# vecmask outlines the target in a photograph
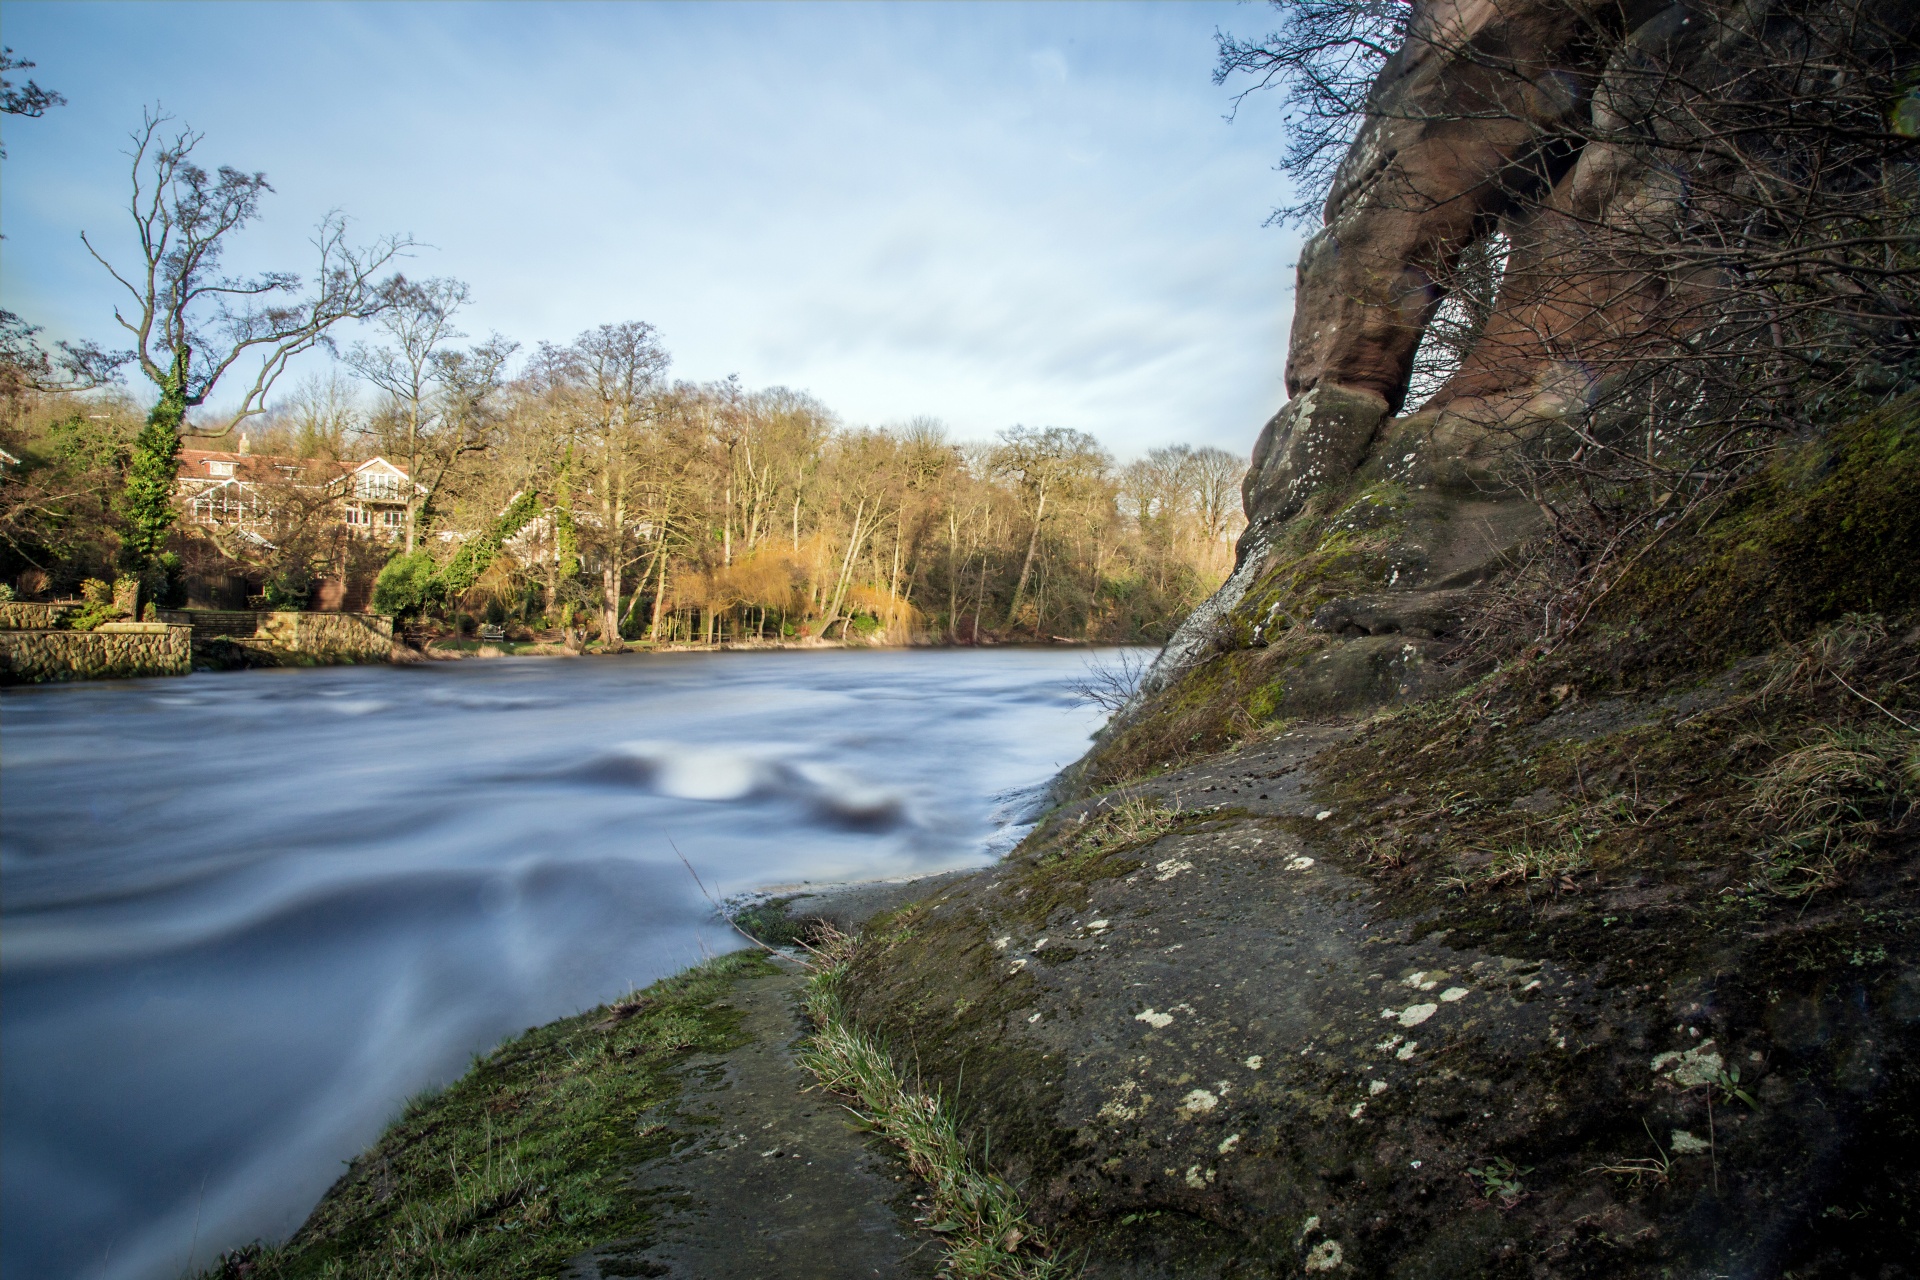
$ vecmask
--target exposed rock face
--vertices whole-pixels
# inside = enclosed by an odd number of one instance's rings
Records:
[[[861,943],[847,997],[853,1016],[936,1084],[1092,1277],[1658,1278],[1911,1276],[1920,1201],[1920,553],[1920,402],[1845,420],[1785,450],[1711,518],[1676,524],[1556,650],[1512,662],[1453,698],[1446,655],[1482,589],[1542,520],[1523,479],[1550,426],[1587,407],[1661,313],[1659,292],[1626,275],[1554,270],[1583,228],[1679,206],[1686,183],[1608,147],[1579,144],[1659,66],[1711,95],[1729,27],[1708,36],[1683,5],[1452,0],[1423,7],[1331,194],[1325,228],[1302,253],[1286,406],[1263,431],[1244,490],[1249,524],[1231,580],[1174,638],[1141,697],[1067,781],[1067,801],[1000,868],[950,886]],[[1437,393],[1402,417],[1415,353],[1453,263],[1496,228],[1507,238],[1508,273],[1476,344]],[[1920,6],[1887,4],[1881,18],[1910,27]]]
[[[1335,179],[1322,228],[1301,252],[1286,381],[1290,399],[1259,434],[1243,490],[1248,522],[1233,579],[1177,635],[1154,673],[1160,685],[1214,647],[1222,618],[1246,598],[1283,533],[1318,494],[1328,503],[1372,489],[1396,498],[1391,544],[1380,548],[1378,588],[1406,599],[1374,602],[1376,628],[1394,631],[1396,611],[1432,612],[1417,596],[1481,582],[1540,521],[1535,505],[1516,484],[1515,462],[1554,421],[1592,405],[1674,285],[1608,266],[1589,250],[1595,226],[1657,227],[1693,197],[1684,167],[1600,141],[1637,118],[1646,93],[1713,95],[1725,78],[1729,43],[1751,44],[1777,5],[1747,6],[1738,29],[1704,21],[1687,5],[1651,0],[1437,0],[1416,8],[1405,47],[1388,62],[1372,93],[1370,115]],[[1487,320],[1456,371],[1416,412],[1400,417],[1421,336],[1443,301],[1449,274],[1476,241],[1504,236],[1504,277]],[[1911,30],[1913,6],[1890,3],[1862,10],[1885,30]]]
[[[1913,1276],[1911,1223],[1920,1220],[1920,733],[1920,416],[1911,404],[1843,430],[1770,468],[1745,508],[1690,548],[1673,541],[1598,625],[1549,657],[1509,666],[1471,689],[1379,715],[1380,704],[1420,696],[1419,633],[1448,627],[1449,594],[1346,593],[1317,611],[1322,647],[1280,673],[1295,703],[1371,713],[1292,714],[1215,752],[1194,748],[1184,707],[1218,718],[1246,692],[1234,674],[1268,652],[1238,648],[1197,666],[1097,750],[1084,777],[1115,788],[1071,797],[998,868],[954,883],[864,937],[847,983],[850,1013],[937,1087],[1090,1278],[1348,1276],[1401,1280]],[[1174,752],[1112,768],[1131,734],[1158,726]],[[1390,633],[1380,607],[1412,601]]]

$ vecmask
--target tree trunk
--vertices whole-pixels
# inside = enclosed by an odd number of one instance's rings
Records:
[[[950,508],[949,513],[949,553],[947,558],[949,582],[949,607],[947,613],[947,633],[949,642],[957,641],[958,637],[957,627],[958,569],[955,556],[957,549],[957,517]]]
[[[619,604],[622,582],[622,575],[618,567],[611,560],[603,567],[602,580],[602,644],[616,652],[625,648],[620,634]]]
[[[663,504],[657,538],[655,593],[648,633],[649,639],[658,642],[661,637],[661,628],[665,598],[665,584],[668,555],[667,539],[670,526],[671,510],[671,489],[668,489],[667,502]]]
[[[1037,548],[1038,537],[1041,529],[1046,501],[1046,491],[1041,489],[1028,545],[1009,611],[1007,624],[1011,629],[1015,624],[1029,579]]]
[[[977,585],[976,607],[973,613],[971,628],[972,643],[977,646],[979,642],[979,620],[984,607],[984,596],[987,574],[988,552],[983,549]]]
[[[405,517],[404,552],[410,556],[416,548],[417,512],[416,484],[419,472],[418,457],[418,435],[420,415],[419,399],[417,393],[411,403],[408,433],[408,467]]]
[[[826,630],[838,616],[846,594],[851,565],[864,538],[862,527],[865,500],[861,500],[857,508],[849,543],[843,561],[833,594],[831,603],[822,626],[822,639]]]

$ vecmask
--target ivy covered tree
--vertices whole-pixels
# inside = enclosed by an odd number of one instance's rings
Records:
[[[291,270],[232,277],[221,268],[230,237],[259,216],[261,198],[272,190],[265,176],[223,166],[211,174],[190,159],[203,136],[185,128],[168,133],[171,116],[149,110],[133,138],[130,211],[138,247],[137,264],[120,270],[82,233],[87,249],[126,291],[131,304],[115,310],[115,320],[134,337],[133,362],[160,393],[135,443],[121,500],[127,567],[141,569],[157,562],[175,515],[172,498],[187,410],[201,405],[236,367],[253,378],[223,425],[196,425],[196,434],[223,436],[266,409],[267,396],[290,360],[317,347],[332,348],[331,330],[342,321],[370,319],[391,305],[392,281],[375,278],[413,243],[408,237],[388,236],[358,248],[347,241],[347,219],[336,210],[323,217],[311,242],[318,257],[310,283]]]

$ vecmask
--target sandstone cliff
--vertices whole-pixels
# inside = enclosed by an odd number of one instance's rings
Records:
[[[1627,146],[1620,121],[1715,120],[1767,57],[1804,71],[1819,23],[1852,14],[1866,43],[1910,69],[1911,5],[1697,7],[1531,1],[1416,6],[1406,47],[1387,63],[1301,270],[1285,406],[1262,431],[1245,491],[1249,523],[1234,578],[1168,647],[1143,693],[1070,776],[1063,804],[1006,863],[869,929],[847,982],[849,1012],[954,1100],[984,1156],[1024,1190],[1063,1248],[1083,1249],[1089,1276],[1896,1276],[1913,1274],[1920,1139],[1920,402],[1879,371],[1852,377],[1856,395],[1793,398],[1827,374],[1811,362],[1765,397],[1749,394],[1816,325],[1761,315],[1728,344],[1753,273],[1701,262],[1687,236],[1747,198],[1667,133]],[[1435,392],[1404,414],[1417,347],[1471,252],[1497,234],[1505,270],[1465,358]],[[1741,432],[1744,443],[1642,486],[1666,454]],[[1592,460],[1610,451],[1650,461],[1606,473],[1607,507]]]

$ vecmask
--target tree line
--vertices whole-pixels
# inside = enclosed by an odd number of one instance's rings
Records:
[[[967,643],[994,637],[1161,638],[1230,568],[1243,463],[1220,450],[1169,446],[1121,467],[1087,433],[1013,426],[988,443],[958,442],[930,417],[877,428],[849,426],[812,396],[785,388],[747,389],[736,378],[701,384],[667,377],[670,358],[653,327],[638,321],[594,327],[566,346],[541,344],[509,379],[507,345],[497,338],[462,349],[446,314],[466,296],[457,283],[426,281],[378,321],[389,343],[354,348],[346,363],[384,382],[379,404],[356,423],[337,385],[310,384],[288,409],[267,418],[261,448],[373,450],[407,468],[419,484],[383,605],[407,612],[406,586],[529,493],[537,506],[459,604],[504,620],[580,629],[602,640],[718,641],[782,636],[928,638]]]

